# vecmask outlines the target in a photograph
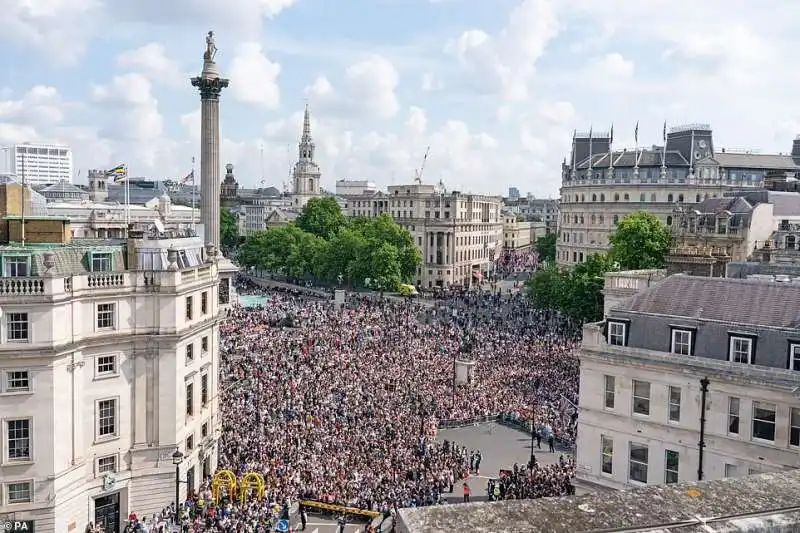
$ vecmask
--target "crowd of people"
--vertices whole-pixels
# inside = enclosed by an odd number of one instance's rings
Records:
[[[266,480],[268,502],[310,499],[384,512],[396,507],[438,504],[475,459],[465,447],[436,438],[439,423],[500,415],[528,424],[535,415],[538,434],[570,443],[575,437],[574,405],[577,401],[578,364],[574,352],[580,327],[556,315],[532,308],[524,296],[462,292],[428,307],[414,302],[351,296],[342,310],[328,300],[306,296],[299,292],[266,291],[240,281],[239,292],[262,292],[268,297],[262,308],[234,308],[221,328],[220,408],[223,427],[218,466],[240,473],[260,472]],[[528,469],[527,477],[522,473],[509,493],[523,498],[569,494],[573,467],[569,463]],[[454,359],[475,359],[477,379],[454,388]],[[254,516],[264,510],[252,508]]]
[[[536,250],[504,250],[496,262],[496,272],[499,277],[504,278],[516,274],[535,271],[539,265],[539,258]]]

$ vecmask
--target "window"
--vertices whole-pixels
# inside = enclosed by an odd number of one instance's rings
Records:
[[[201,355],[203,355],[207,354],[209,347],[209,343],[208,336],[205,336],[201,338]]]
[[[800,408],[791,408],[790,415],[790,422],[789,441],[790,445],[795,446],[800,446]]]
[[[641,193],[639,199],[640,202],[645,202],[646,198],[645,193]]]
[[[15,482],[6,484],[7,504],[13,504],[28,503],[32,502],[32,481],[24,481],[22,482]]]
[[[787,364],[788,369],[796,371],[800,371],[800,344],[789,344],[789,352]]]
[[[737,466],[732,464],[725,464],[725,478],[736,478],[737,476]]]
[[[687,330],[673,329],[671,339],[671,352],[675,354],[683,355],[687,356],[692,355],[692,332]]]
[[[649,416],[650,412],[650,383],[643,381],[633,380],[633,413]]]
[[[208,313],[208,293],[209,292],[205,291],[201,293],[201,314],[204,315]]]
[[[185,346],[185,354],[186,364],[191,363],[194,359],[194,344],[192,343]]]
[[[104,303],[97,305],[97,329],[113,329],[115,322],[115,303]]]
[[[188,452],[194,449],[194,435],[189,435],[186,439],[185,443],[185,447],[187,451]]]
[[[669,193],[667,197],[667,202],[672,203],[674,199],[674,198],[673,194]]]
[[[736,397],[729,397],[728,422],[728,433],[737,435],[739,434],[740,414],[740,400]]]
[[[601,434],[601,451],[602,455],[601,466],[601,473],[611,475],[613,472],[613,438]]]
[[[608,321],[608,342],[610,345],[621,346],[625,346],[626,328],[626,324],[619,322],[614,322]]]
[[[629,480],[647,484],[648,462],[648,446],[630,442],[629,459]]]
[[[13,419],[6,422],[6,441],[7,459],[11,462],[28,461],[32,460],[31,439],[32,435],[30,419]]]
[[[117,435],[117,399],[106,399],[97,402],[97,434],[99,438],[109,438]]]
[[[681,388],[679,387],[669,386],[669,400],[668,421],[676,423],[680,421],[681,407]]]
[[[98,458],[97,463],[97,474],[116,473],[117,471],[117,455],[111,455],[107,456]]]
[[[204,422],[201,426],[201,438],[206,438],[208,435],[208,422]]]
[[[208,403],[209,395],[209,377],[207,373],[201,375],[201,407],[203,407]]]
[[[187,383],[185,387],[185,398],[186,416],[193,416],[194,412],[193,383]]]
[[[9,313],[7,316],[7,333],[6,337],[8,342],[28,342],[30,339],[29,323],[28,318],[28,313]]]
[[[665,450],[665,483],[677,483],[679,479],[679,452],[671,450]]]
[[[117,355],[104,355],[102,356],[98,356],[96,360],[96,372],[98,376],[116,375],[118,373],[117,368]]]
[[[752,348],[753,339],[744,337],[731,336],[729,344],[729,361],[737,363],[751,364]]]
[[[107,272],[112,270],[112,257],[110,253],[93,253],[91,256],[91,272]]]
[[[193,297],[191,296],[187,296],[189,297],[186,297],[185,305],[186,313],[186,320],[192,320],[193,318]]]
[[[614,409],[615,405],[615,376],[605,375],[604,378],[604,404],[605,408],[610,409]]]
[[[615,225],[619,223],[619,216],[617,215],[613,215],[613,219],[612,220]]]
[[[24,277],[29,276],[29,257],[25,256],[4,256],[3,261],[4,269],[3,274],[7,277]]]
[[[25,370],[11,370],[6,372],[5,387],[0,384],[0,392],[10,393],[21,392],[31,392],[31,381],[29,371]]]
[[[774,441],[775,433],[776,405],[764,402],[753,401],[753,420],[752,437],[755,438],[768,441]]]

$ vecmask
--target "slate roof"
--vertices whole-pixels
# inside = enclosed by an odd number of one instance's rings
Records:
[[[700,277],[676,274],[638,293],[624,302],[613,311],[654,314],[721,322],[747,326],[793,328],[800,328],[800,284],[773,283],[756,280]]]
[[[721,167],[728,168],[772,169],[777,170],[788,170],[797,168],[794,159],[791,155],[774,154],[753,154],[741,153],[715,152],[714,157]]]
[[[45,193],[59,193],[64,194],[64,193],[76,195],[80,196],[86,194],[86,192],[80,188],[72,184],[66,180],[60,180],[53,184],[46,186],[39,191]]]
[[[659,149],[639,149],[639,167],[661,167],[663,152]],[[635,165],[635,151],[617,151],[612,153],[613,159],[613,164],[615,168],[633,168]],[[679,152],[668,150],[666,154],[666,167],[672,167],[689,166],[688,162]],[[597,154],[592,156],[592,167],[600,169],[609,167],[609,153]],[[576,169],[588,169],[589,158],[586,159],[576,164]]]
[[[56,275],[61,276],[78,275],[90,272],[89,258],[91,252],[98,252],[111,253],[112,259],[112,271],[125,271],[125,245],[113,240],[83,240],[64,245],[45,247],[38,246],[34,247],[25,247],[9,245],[0,247],[0,256],[7,254],[31,254],[31,276],[42,276],[46,270],[44,266],[44,253],[49,251],[54,253],[55,264],[51,272]]]

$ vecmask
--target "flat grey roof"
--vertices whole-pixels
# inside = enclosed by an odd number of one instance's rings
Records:
[[[718,533],[768,531],[797,531],[800,523],[800,470],[765,474],[706,482],[654,486],[631,490],[597,493],[574,497],[549,498],[500,502],[486,502],[401,509],[399,513],[398,533],[605,533],[620,532]]]

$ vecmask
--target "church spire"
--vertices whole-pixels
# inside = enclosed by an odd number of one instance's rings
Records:
[[[315,147],[311,133],[310,109],[307,103],[305,107],[302,135],[298,147],[298,151],[299,161],[314,161],[314,155]]]

